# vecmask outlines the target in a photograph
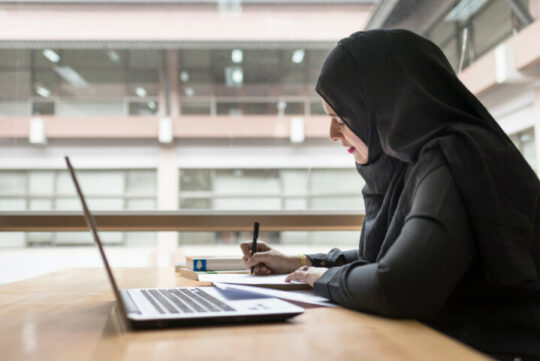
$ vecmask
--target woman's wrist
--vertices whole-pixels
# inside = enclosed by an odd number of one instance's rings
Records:
[[[300,255],[295,255],[289,256],[291,268],[291,272],[298,269],[299,268],[305,266],[312,266],[312,263],[310,259],[306,255],[302,254]]]
[[[300,257],[301,265],[302,266],[307,266],[311,267],[312,265],[311,259],[304,254],[300,254],[299,257]]]

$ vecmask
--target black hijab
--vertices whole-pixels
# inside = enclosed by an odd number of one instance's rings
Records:
[[[366,204],[366,217],[360,243],[360,255],[371,261],[379,259],[397,238],[413,197],[413,187],[407,186],[407,175],[411,168],[429,167],[430,159],[440,158],[447,164],[465,204],[473,231],[487,282],[493,286],[523,286],[539,283],[540,253],[540,183],[537,176],[504,132],[473,94],[460,82],[441,50],[430,41],[406,30],[374,30],[355,33],[341,41],[325,61],[316,90],[357,136],[365,142],[369,150],[368,164],[356,166],[366,181],[364,192]]]

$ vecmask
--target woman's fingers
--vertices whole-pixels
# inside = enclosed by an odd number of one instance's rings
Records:
[[[242,256],[242,260],[243,262],[245,267],[248,269],[250,268],[249,264],[249,260],[250,260],[248,257],[244,256],[243,258]]]
[[[255,259],[255,262],[252,262],[252,257],[248,257],[244,256],[242,260],[246,268],[249,269],[253,266],[254,268],[254,274],[263,275],[272,273],[271,269],[269,268],[261,262],[257,263],[256,260],[258,259],[262,259],[259,257]]]
[[[295,271],[288,275],[285,280],[286,282],[297,281],[301,281],[305,282],[309,268],[308,266],[303,266]]]
[[[254,274],[259,275],[267,275],[272,273],[270,269],[264,265],[258,265],[254,267]]]
[[[265,252],[263,253],[255,253],[252,257],[251,254],[242,258],[242,260],[247,269],[254,267],[254,274],[264,275],[272,273],[271,269],[264,264],[272,257],[265,253],[269,252]]]
[[[244,241],[240,243],[240,247],[242,252],[244,256],[249,258],[251,256],[252,242],[253,241]],[[257,243],[256,252],[264,252],[269,251],[272,249],[263,241],[258,241]]]
[[[240,247],[245,257],[247,257],[251,256],[251,246],[250,242],[245,241],[240,244]]]
[[[268,262],[271,257],[272,256],[268,253],[270,252],[258,252],[253,255],[252,255],[248,261],[248,264],[252,266],[259,264]]]

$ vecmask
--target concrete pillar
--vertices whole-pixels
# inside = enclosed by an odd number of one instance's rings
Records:
[[[177,150],[174,141],[170,144],[160,144],[157,171],[157,210],[178,210],[179,184],[179,174],[177,164]],[[160,72],[160,80],[159,93],[160,103],[159,116],[169,116],[173,121],[179,115],[178,88],[177,50],[166,50],[165,72]],[[178,244],[178,232],[158,232],[157,238],[156,257],[156,266],[171,266],[175,260],[175,255]],[[169,114],[166,114],[164,84],[163,77],[167,75],[168,81],[169,93],[168,95],[170,107]]]
[[[180,110],[180,99],[183,95],[180,90],[179,74],[179,70],[180,66],[178,56],[178,51],[169,51],[168,66],[170,70],[170,75],[171,83],[174,83],[174,85],[171,89],[171,98],[174,94],[174,98],[171,99],[171,112],[175,119],[181,117]],[[174,255],[175,262],[181,262],[185,256],[180,248]],[[178,235],[178,243],[180,243],[183,235]],[[177,192],[179,193],[180,189],[180,184],[178,180]],[[182,170],[178,169],[178,179],[180,176]],[[178,208],[180,208],[180,204],[178,204]],[[181,147],[181,144],[177,146]],[[177,195],[177,199],[179,198]]]
[[[179,175],[177,165],[177,156],[176,147],[161,145],[159,151],[157,174],[157,205],[158,210],[178,210],[178,193]],[[173,262],[175,251],[176,253],[178,242],[178,232],[158,232],[157,237],[156,262],[157,266],[171,266]]]
[[[174,119],[178,117],[180,108],[179,100],[179,82],[178,59],[178,50],[167,50],[166,55],[167,72],[169,79],[169,89],[170,111],[170,117]]]

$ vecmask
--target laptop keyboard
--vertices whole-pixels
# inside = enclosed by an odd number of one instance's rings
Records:
[[[235,309],[205,292],[200,288],[188,289],[183,288],[179,289],[144,289],[140,291],[148,300],[158,312],[163,314],[168,313],[176,314],[181,313],[210,312],[218,312],[235,311]]]

